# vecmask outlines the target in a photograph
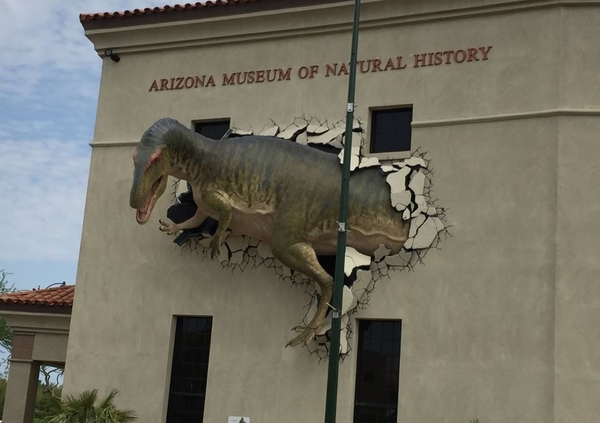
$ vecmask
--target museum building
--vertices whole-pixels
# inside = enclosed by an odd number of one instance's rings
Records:
[[[600,421],[600,283],[600,198],[596,193],[600,182],[600,1],[538,0],[430,1],[362,0],[353,139],[356,172],[376,163],[391,189],[391,203],[411,224],[410,237],[399,256],[405,265],[378,249],[367,264],[350,274],[339,380],[337,421],[358,423],[445,422],[593,422]],[[214,260],[208,253],[210,230],[185,231],[172,237],[158,230],[167,217],[176,222],[178,210],[192,204],[186,184],[171,178],[146,225],[138,225],[129,201],[133,169],[132,154],[145,131],[161,118],[173,118],[186,127],[215,140],[252,134],[274,136],[336,154],[347,137],[342,128],[346,113],[353,1],[337,0],[218,0],[200,3],[80,15],[83,29],[103,62],[78,271],[66,352],[65,392],[119,389],[118,406],[135,410],[141,423],[209,422],[298,423],[323,421],[327,373],[327,331],[305,346],[285,347],[296,333],[291,331],[314,309],[315,291],[271,255],[266,245],[232,235]],[[330,181],[315,179],[310,168],[294,175],[298,183],[325,185]],[[276,153],[259,158],[265,162],[278,160]],[[394,177],[407,183],[395,192]]]

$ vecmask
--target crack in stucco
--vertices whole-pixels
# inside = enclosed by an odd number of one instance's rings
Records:
[[[404,220],[412,220],[409,237],[400,253],[392,255],[381,246],[376,257],[371,257],[369,269],[364,266],[355,270],[355,280],[348,287],[352,296],[351,304],[343,314],[342,354],[346,355],[350,350],[351,327],[350,317],[368,306],[370,295],[374,292],[377,282],[385,277],[390,278],[390,270],[413,270],[416,264],[421,263],[430,249],[439,249],[440,237],[450,235],[444,219],[445,209],[436,206],[437,200],[431,198],[433,171],[424,151],[416,149],[409,158],[389,161],[374,160],[362,154],[366,147],[364,125],[360,120],[356,119],[353,126],[353,143],[357,137],[361,144],[353,147],[352,169],[378,165],[390,188],[390,205],[403,215]],[[319,293],[306,276],[285,266],[272,256],[270,247],[266,243],[243,236],[228,236],[224,241],[218,260],[223,267],[233,271],[244,271],[250,264],[252,268],[263,266],[274,269],[279,278],[304,287],[309,299],[305,307],[306,312],[300,324],[306,325],[317,302]],[[341,120],[332,124],[315,118],[299,117],[280,131],[281,126],[271,119],[273,126],[263,128],[259,133],[274,136],[282,136],[286,139],[333,152],[343,149],[345,121]],[[198,232],[189,237],[179,237],[175,240],[184,247],[208,257],[211,235]],[[321,327],[315,339],[307,347],[310,353],[316,355],[322,360],[328,356],[328,328],[331,322],[329,317]],[[179,181],[174,184],[173,197],[176,203],[180,202],[182,189],[179,184],[186,181]],[[251,132],[233,127],[232,135],[247,135]],[[406,201],[404,192],[410,193],[410,199]]]

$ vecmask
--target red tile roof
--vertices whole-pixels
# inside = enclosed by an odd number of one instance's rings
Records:
[[[210,8],[218,6],[228,6],[236,4],[251,3],[258,2],[262,0],[211,0],[213,1],[198,2],[194,3],[178,4],[172,6],[166,5],[162,7],[147,8],[141,9],[126,10],[122,12],[108,12],[100,13],[80,14],[80,19],[81,23],[93,20],[120,18],[124,18],[132,16],[150,15],[157,14],[164,14],[184,11]]]
[[[63,285],[63,286],[45,289],[40,289],[28,291],[20,291],[8,293],[0,295],[0,303],[9,304],[28,304],[35,305],[58,306],[62,306],[71,307],[73,304],[75,285]]]

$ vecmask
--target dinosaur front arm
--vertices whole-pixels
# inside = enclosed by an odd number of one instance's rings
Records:
[[[211,257],[214,258],[220,254],[220,247],[222,243],[224,234],[231,222],[233,214],[233,208],[227,195],[217,190],[210,190],[202,195],[202,200],[205,205],[216,213],[216,217],[219,223],[216,231],[210,243],[211,251]]]
[[[208,215],[204,213],[198,208],[195,214],[189,219],[185,221],[178,224],[171,222],[159,220],[159,230],[166,233],[170,235],[174,235],[181,230],[190,229],[198,227],[208,216]]]
[[[233,208],[227,195],[217,190],[209,190],[200,197],[203,205],[207,207],[215,213],[214,217],[218,220],[219,224],[217,229],[211,240],[211,257],[214,258],[220,254],[220,247],[222,243],[224,234],[230,224],[233,214]],[[159,220],[159,230],[170,235],[175,234],[181,230],[196,228],[209,216],[198,207],[197,211],[190,219],[178,224],[161,220]]]

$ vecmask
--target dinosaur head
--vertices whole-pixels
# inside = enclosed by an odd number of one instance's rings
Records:
[[[143,224],[147,223],[157,199],[164,193],[167,183],[170,164],[166,150],[165,135],[169,128],[171,122],[176,122],[169,119],[162,119],[157,122],[144,133],[140,142],[133,155],[134,167],[134,171],[133,182],[130,195],[130,206],[137,210],[136,219],[139,224]]]

